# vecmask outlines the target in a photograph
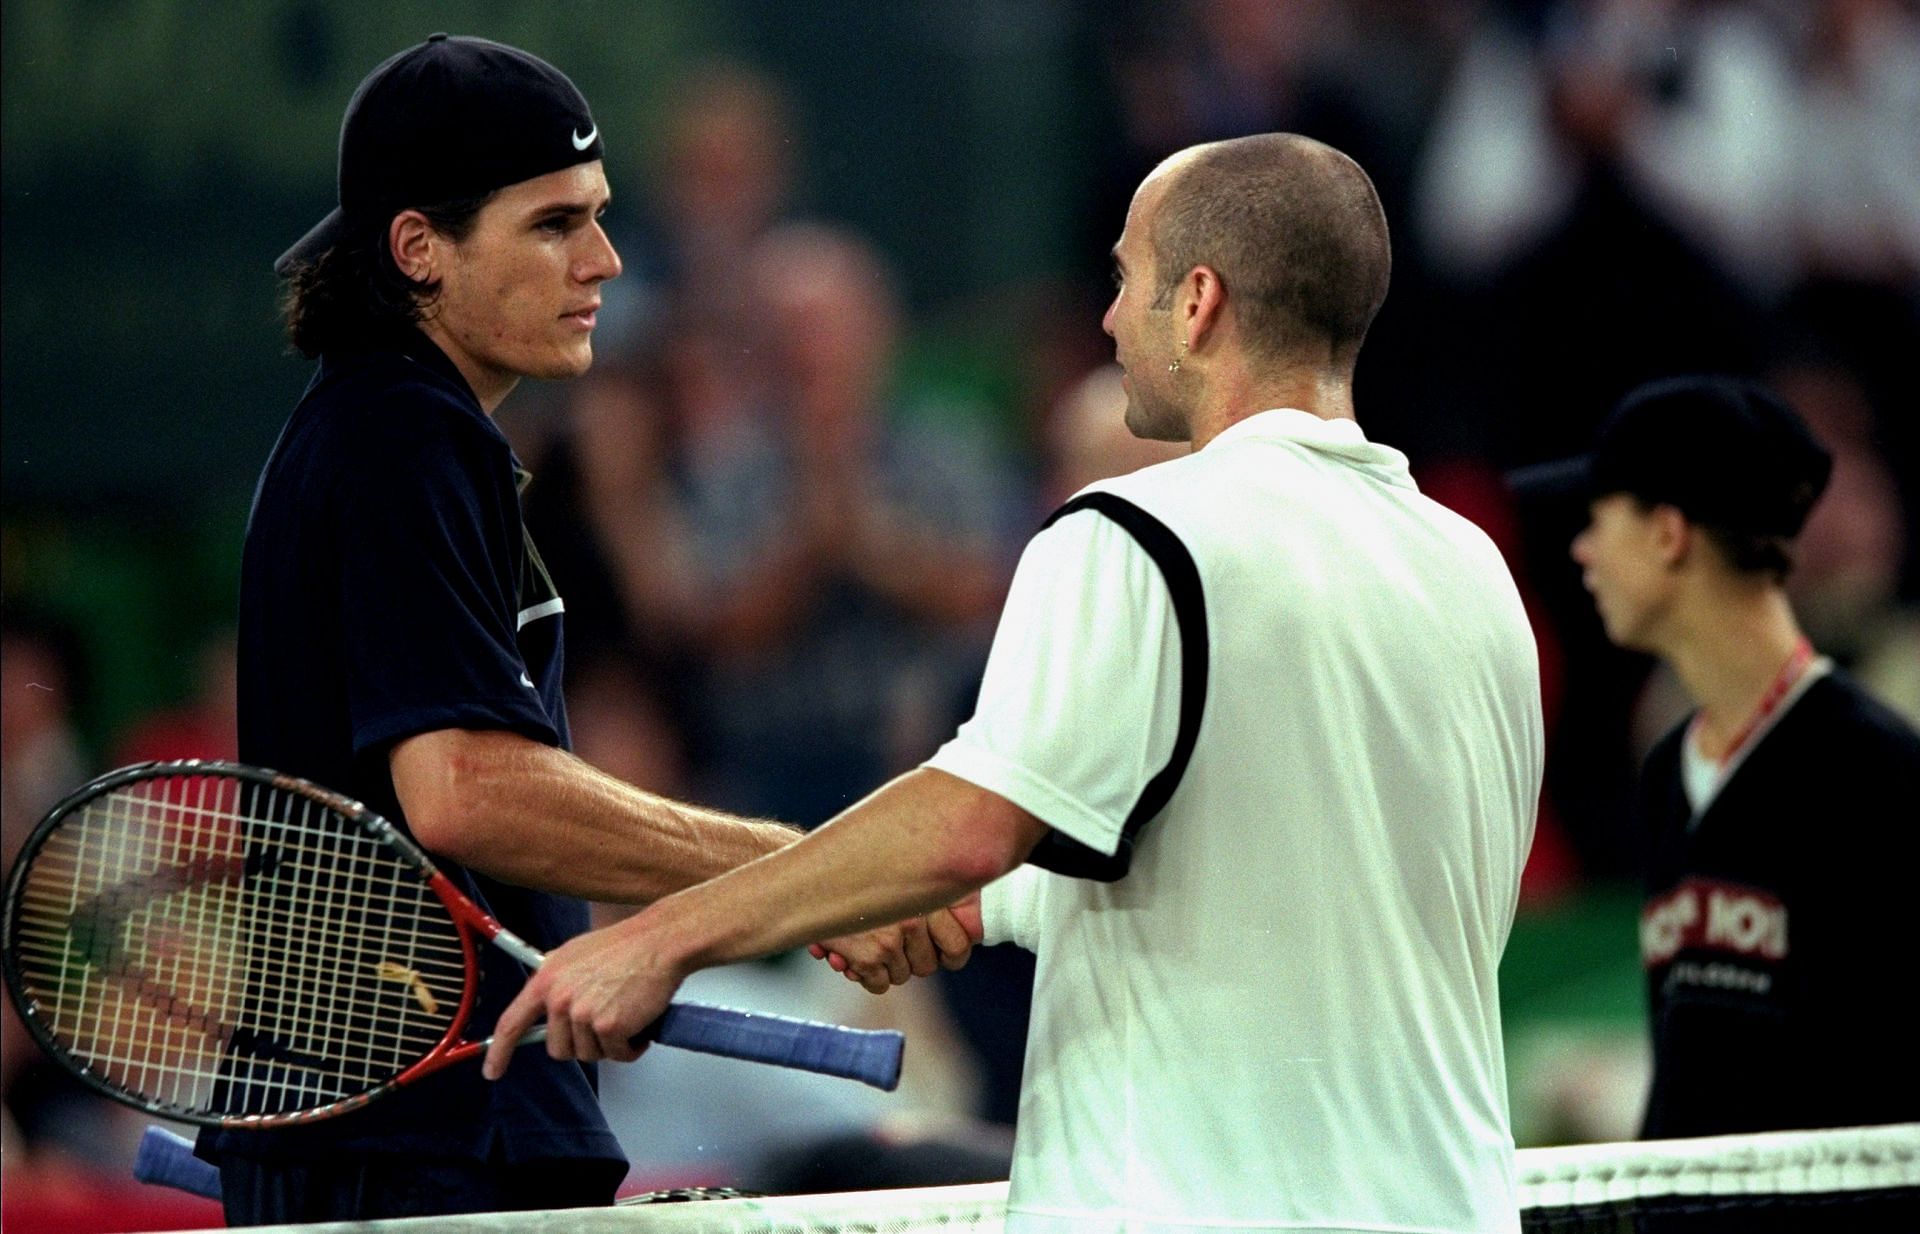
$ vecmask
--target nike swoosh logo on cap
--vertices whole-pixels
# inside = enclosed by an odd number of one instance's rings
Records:
[[[576,129],[571,136],[572,144],[577,151],[584,151],[591,145],[597,136],[597,124],[585,136],[580,136]]]

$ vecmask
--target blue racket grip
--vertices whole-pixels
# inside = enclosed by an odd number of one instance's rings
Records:
[[[139,1182],[169,1187],[218,1201],[222,1198],[220,1175],[215,1166],[194,1156],[192,1141],[161,1127],[149,1125],[143,1134],[133,1166],[133,1175]]]
[[[898,1086],[905,1036],[893,1030],[865,1030],[699,1004],[674,1003],[645,1034],[662,1045],[857,1080],[888,1092]]]

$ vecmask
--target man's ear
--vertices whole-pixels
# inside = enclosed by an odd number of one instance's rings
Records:
[[[397,214],[389,224],[388,241],[394,263],[404,276],[425,287],[439,282],[438,264],[443,260],[445,239],[439,234],[425,215],[416,210],[404,210]]]
[[[1223,323],[1227,305],[1225,284],[1216,271],[1207,265],[1196,265],[1189,270],[1183,281],[1176,303],[1177,315],[1182,337],[1192,351],[1202,351],[1208,340]]]

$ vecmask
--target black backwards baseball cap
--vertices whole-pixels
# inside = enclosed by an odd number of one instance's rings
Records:
[[[1725,376],[1697,376],[1662,380],[1640,386],[1624,397],[1601,427],[1593,450],[1586,455],[1518,470],[1507,477],[1510,488],[1522,499],[1585,502],[1615,493],[1630,494],[1648,503],[1673,505],[1695,523],[1741,533],[1790,538],[1798,534],[1828,481],[1832,457],[1789,406],[1759,383]]]
[[[338,206],[274,263],[283,278],[297,265],[311,263],[343,237],[350,222],[389,218],[401,209],[479,195],[604,156],[603,143],[584,97],[562,72],[529,52],[483,39],[438,33],[379,64],[358,86],[347,105],[341,128],[337,180]]]

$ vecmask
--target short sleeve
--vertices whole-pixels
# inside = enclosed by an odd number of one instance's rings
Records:
[[[1173,763],[1182,719],[1183,631],[1162,566],[1130,530],[1099,509],[1070,509],[1032,540],[1021,557],[995,637],[975,713],[928,764],[1003,796],[1044,821],[1054,832],[1041,848],[1078,850],[1077,859],[1050,860],[1039,849],[1032,860],[1062,872],[1110,879],[1123,875],[1134,833],[1159,806],[1142,811],[1151,787]]]
[[[1031,952],[1037,952],[1042,935],[1041,922],[1044,918],[1048,883],[1055,875],[1027,863],[982,888],[980,902],[984,945],[1011,943]]]
[[[528,674],[517,641],[518,553],[523,552],[517,499],[507,445],[439,408],[393,408],[392,420],[366,447],[365,467],[344,486],[340,513],[343,549],[340,580],[353,745],[357,755],[411,735],[446,728],[507,729],[553,745],[559,736]]]

